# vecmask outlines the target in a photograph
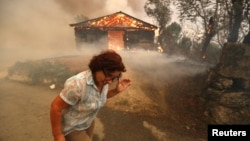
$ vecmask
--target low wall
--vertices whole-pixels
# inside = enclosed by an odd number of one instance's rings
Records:
[[[242,44],[225,44],[223,48],[222,53],[219,64],[212,70],[210,72],[207,79],[207,86],[203,94],[204,98],[206,102],[206,113],[210,123],[225,124],[250,124],[250,46]]]

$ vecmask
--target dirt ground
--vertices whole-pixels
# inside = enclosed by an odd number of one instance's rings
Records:
[[[183,79],[176,78],[173,82],[162,86],[163,88],[156,92],[160,95],[150,95],[150,92],[156,91],[153,87],[148,87],[148,81],[135,81],[131,87],[127,91],[120,95],[109,100],[104,108],[100,112],[96,120],[96,126],[95,130],[94,141],[136,141],[140,140],[147,141],[207,141],[206,130],[206,123],[204,113],[204,104],[200,96],[201,89],[204,83],[205,75],[197,75],[193,77],[188,76]],[[60,89],[50,89],[49,87],[29,85],[8,80],[1,76],[0,83],[0,88],[1,94],[0,105],[1,109],[0,116],[0,122],[1,126],[0,131],[0,141],[52,141],[51,128],[50,129],[49,112],[50,104],[52,100],[60,91]],[[136,79],[141,79],[140,75],[132,73],[128,74]],[[163,90],[168,92],[168,95],[161,96],[160,94]],[[145,94],[143,91],[149,92]]]

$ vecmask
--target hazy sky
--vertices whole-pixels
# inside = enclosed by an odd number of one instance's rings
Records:
[[[32,59],[36,59],[48,57],[59,56],[66,54],[76,53],[74,34],[74,29],[68,25],[75,22],[75,17],[82,14],[92,18],[103,16],[117,12],[122,11],[137,18],[139,18],[147,22],[152,23],[153,20],[146,16],[143,7],[146,0],[71,0],[0,0],[0,57],[1,63],[0,68],[10,64],[18,60],[20,61]]]

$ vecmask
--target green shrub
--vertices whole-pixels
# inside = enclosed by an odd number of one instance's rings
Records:
[[[31,84],[37,85],[40,84],[56,84],[60,86],[62,86],[65,81],[68,77],[72,75],[68,67],[65,65],[57,61],[51,60],[42,60],[38,61],[32,61],[22,62],[18,62],[13,66],[9,68],[8,73],[8,77],[10,78],[13,76],[22,76],[27,78],[29,79],[25,80],[27,82]]]

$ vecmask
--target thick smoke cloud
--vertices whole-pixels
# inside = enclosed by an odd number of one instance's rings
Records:
[[[83,14],[91,18],[99,17],[104,15],[113,13],[118,11],[122,11],[150,23],[149,17],[146,16],[143,7],[146,0],[140,0],[136,1],[128,0],[119,1],[115,0],[104,0],[100,1],[94,0],[53,0],[55,1],[47,0],[40,0],[36,1],[30,0],[2,0],[0,4],[0,26],[1,30],[0,39],[0,58],[1,62],[0,69],[2,69],[12,65],[17,61],[21,61],[44,58],[68,55],[77,54],[83,54],[76,49],[74,31],[72,27],[68,25],[75,22],[75,17],[80,14]],[[164,65],[168,66],[167,70],[173,72],[170,76],[174,73],[177,75],[186,73],[191,74],[186,67],[184,71],[180,67],[179,65],[177,70],[175,65],[170,65],[169,61],[176,61],[176,59],[163,57],[159,57],[158,55],[145,53],[138,52],[135,54],[128,54],[124,56],[128,61],[128,63],[137,65],[143,70],[149,70],[157,73],[157,75],[162,75],[166,76],[166,70],[161,69],[153,70],[155,68],[159,68]],[[96,51],[84,50],[90,54],[96,54]],[[195,72],[191,68],[190,71]]]
[[[72,15],[83,15],[88,17],[89,18],[94,18],[114,13],[115,12],[121,11],[125,12],[134,16],[150,22],[150,19],[147,17],[145,12],[143,8],[146,1],[147,0],[135,0],[137,1],[131,0],[55,0],[62,9],[68,13]]]
[[[74,35],[73,30],[69,27],[68,23],[72,20],[70,15],[62,11],[58,5],[48,0],[41,1],[23,0],[21,1],[17,0],[7,1],[1,1],[0,20],[0,26],[1,30],[0,39],[0,53],[1,67],[9,66],[9,65],[18,60],[19,61],[31,59],[36,59],[58,55],[68,52],[74,48]]]
[[[80,53],[76,50],[74,32],[73,28],[68,25],[76,22],[75,19],[77,15],[84,15],[90,18],[94,18],[120,11],[130,14],[145,21],[149,21],[143,9],[143,7],[145,0],[134,1],[128,0],[119,1],[115,0],[49,0],[40,0],[36,1],[32,0],[1,0],[0,5],[0,58],[1,62],[0,69],[6,68],[17,61],[21,61],[51,57],[75,54],[79,54]]]

